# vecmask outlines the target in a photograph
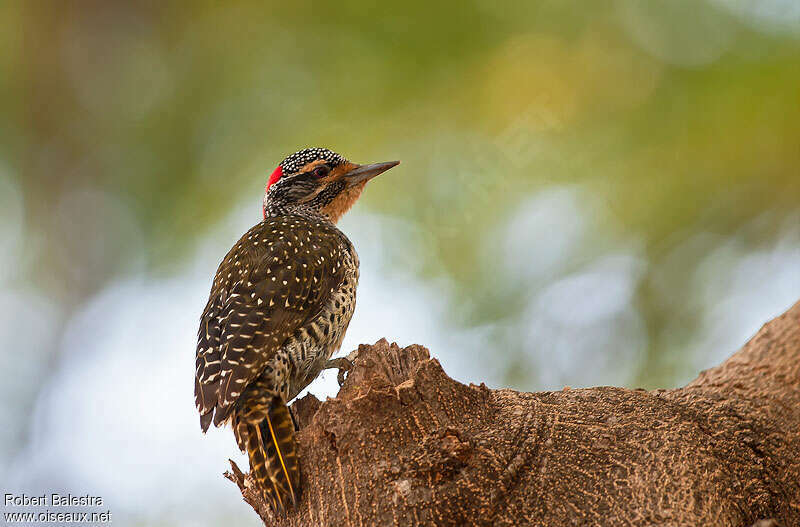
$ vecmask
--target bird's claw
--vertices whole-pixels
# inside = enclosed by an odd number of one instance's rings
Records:
[[[339,370],[337,374],[337,380],[340,387],[344,384],[345,380],[345,375],[351,371],[353,367],[353,363],[348,359],[344,357],[338,357],[340,358],[330,359],[326,364],[325,369],[337,368]]]

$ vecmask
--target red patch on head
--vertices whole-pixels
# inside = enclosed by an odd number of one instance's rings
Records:
[[[273,172],[270,176],[265,191],[264,201],[263,203],[262,210],[265,220],[267,215],[266,206],[266,193],[272,185],[278,181],[282,176],[282,167],[279,165]]]
[[[282,177],[282,167],[278,166],[273,172],[270,177],[266,188],[267,190]]]

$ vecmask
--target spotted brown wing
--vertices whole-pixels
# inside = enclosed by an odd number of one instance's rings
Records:
[[[344,278],[342,237],[335,229],[294,215],[278,218],[270,218],[250,229],[229,252],[217,270],[209,300],[201,317],[196,357],[195,397],[203,431],[207,430],[212,420],[217,426],[228,418],[235,402],[244,390],[262,371],[288,337],[317,315]]]

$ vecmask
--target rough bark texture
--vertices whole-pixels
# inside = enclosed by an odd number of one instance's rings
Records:
[[[304,492],[298,511],[275,518],[253,490],[251,480],[234,466],[228,475],[268,526],[536,525],[781,526],[800,526],[800,302],[787,313],[767,324],[750,342],[720,366],[704,372],[683,389],[647,391],[606,387],[530,393],[463,385],[449,378],[425,348],[416,345],[401,349],[384,341],[354,351],[355,367],[336,398],[321,402],[310,396],[295,403]]]

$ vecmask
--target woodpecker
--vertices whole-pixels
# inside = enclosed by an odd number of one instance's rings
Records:
[[[246,232],[226,255],[217,269],[207,304],[201,316],[196,355],[195,400],[203,433],[213,421],[214,426],[231,425],[239,448],[248,454],[252,477],[276,512],[296,507],[300,494],[300,473],[294,437],[294,426],[287,404],[326,368],[339,368],[341,373],[350,366],[346,359],[329,359],[340,347],[354,310],[360,262],[352,243],[335,225],[357,200],[370,179],[397,165],[399,161],[359,165],[326,148],[307,148],[286,157],[270,175],[263,198],[263,220]]]

